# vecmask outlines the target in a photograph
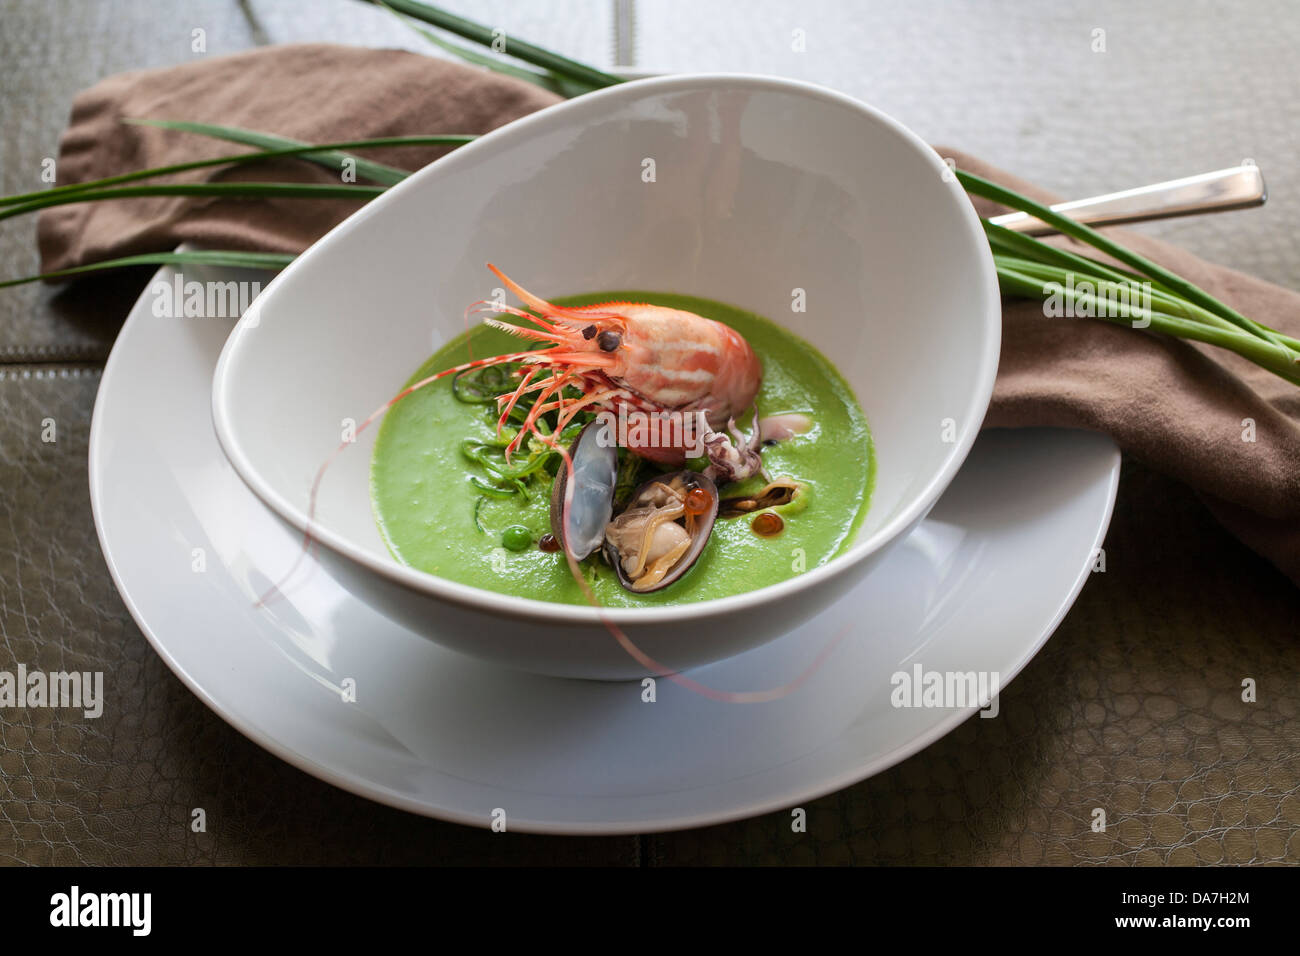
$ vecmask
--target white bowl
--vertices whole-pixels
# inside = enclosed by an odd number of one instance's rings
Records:
[[[300,531],[308,528],[308,493],[317,470],[338,444],[345,419],[359,421],[387,400],[437,346],[464,331],[463,309],[499,285],[483,265],[491,260],[543,297],[606,289],[649,289],[711,298],[770,317],[820,348],[852,385],[871,426],[878,463],[874,494],[855,541],[841,556],[782,583],[728,598],[673,606],[603,611],[651,658],[679,670],[720,659],[766,642],[841,596],[926,515],[958,470],[977,435],[991,395],[1000,344],[1000,303],[992,259],[974,211],[939,156],[904,126],[854,99],[812,85],[770,77],[691,75],[637,81],[592,94],[513,122],[416,173],[332,230],[268,285],[231,333],[214,375],[213,412],[218,439],[237,473],[272,510]],[[443,645],[515,668],[559,676],[617,679],[644,675],[590,608],[540,602],[455,583],[402,565],[386,549],[372,517],[368,482],[373,426],[333,461],[321,485],[313,532],[323,563],[344,586],[390,617]],[[791,312],[794,289],[805,290],[807,312]]]

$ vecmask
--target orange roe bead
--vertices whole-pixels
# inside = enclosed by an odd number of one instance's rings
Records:
[[[686,494],[684,505],[686,512],[693,515],[701,515],[706,513],[710,510],[712,502],[708,493],[703,488],[694,488]]]
[[[780,516],[772,512],[763,512],[756,516],[751,523],[752,530],[757,534],[764,537],[772,537],[783,531],[784,523]]]

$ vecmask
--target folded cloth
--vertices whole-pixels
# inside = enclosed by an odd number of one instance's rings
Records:
[[[1001,363],[986,427],[1060,426],[1105,431],[1126,452],[1194,487],[1224,526],[1300,585],[1300,389],[1228,352],[1089,319],[1046,318],[1040,302],[1005,301]],[[60,184],[222,154],[223,147],[197,135],[122,124],[122,118],[179,119],[251,128],[317,143],[394,135],[484,132],[559,101],[555,95],[519,81],[411,53],[315,44],[263,48],[243,54],[111,77],[76,97],[57,163]],[[54,207],[41,214],[38,235],[45,272],[132,253],[169,250],[185,240],[203,247],[298,252],[357,207],[352,202],[279,199],[251,200],[161,197]],[[1294,337],[1300,337],[1300,295],[1207,262],[1160,241],[1117,230],[1116,239],[1199,285],[1245,314]],[[179,175],[175,181],[300,181],[338,184],[338,173],[289,158]],[[961,167],[1046,202],[1056,198],[956,150],[938,149]],[[368,158],[415,170],[446,152],[445,148],[367,150]],[[974,204],[984,216],[999,211],[981,199]]]
[[[123,172],[248,151],[245,147],[192,133],[124,124],[123,119],[181,120],[247,128],[316,144],[402,135],[480,134],[561,100],[540,87],[413,53],[322,44],[263,47],[249,52],[195,61],[178,67],[125,73],[109,77],[75,98],[56,167],[59,184],[81,182]],[[363,204],[340,200],[151,197],[138,199],[51,207],[40,214],[38,238],[44,272],[123,255],[169,250],[186,240],[200,247],[298,253]],[[159,182],[311,182],[339,186],[340,172],[289,157],[231,166],[193,170]],[[358,155],[404,169],[415,170],[448,152],[450,147],[399,147],[358,151]]]

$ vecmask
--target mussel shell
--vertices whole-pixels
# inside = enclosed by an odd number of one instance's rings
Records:
[[[632,580],[625,575],[618,551],[610,541],[606,540],[604,548],[607,559],[614,569],[622,586],[633,593],[652,593],[672,584],[690,569],[703,552],[711,534],[718,513],[719,493],[714,482],[703,474],[687,470],[659,475],[642,484],[631,495],[624,510],[634,506],[651,485],[658,483],[671,484],[674,479],[681,478],[688,490],[702,487],[708,494],[712,505],[709,511],[696,516],[697,526],[690,548],[656,585],[642,589],[634,589]]]
[[[733,518],[770,508],[788,505],[801,493],[804,487],[797,482],[782,479],[779,481],[770,483],[758,493],[722,499],[719,508],[719,515],[725,519]]]
[[[615,486],[617,478],[617,446],[606,422],[599,418],[585,426],[570,446],[569,452],[573,465],[574,494],[567,523],[564,519],[564,501],[569,480],[569,469],[562,464],[553,483],[550,510],[551,529],[557,541],[577,560],[581,560],[602,546],[606,527],[612,515]]]

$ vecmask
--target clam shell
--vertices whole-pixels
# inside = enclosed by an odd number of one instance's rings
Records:
[[[658,483],[672,484],[675,479],[681,479],[688,489],[703,488],[709,495],[712,505],[709,511],[697,517],[697,525],[694,537],[688,550],[656,585],[638,590],[625,574],[617,548],[606,538],[604,548],[606,556],[615,571],[622,587],[635,593],[650,593],[668,586],[678,580],[686,571],[690,569],[702,553],[710,536],[718,513],[719,493],[715,483],[703,474],[691,471],[680,471],[657,476],[639,486],[628,499],[627,508],[634,507],[651,485]]]

